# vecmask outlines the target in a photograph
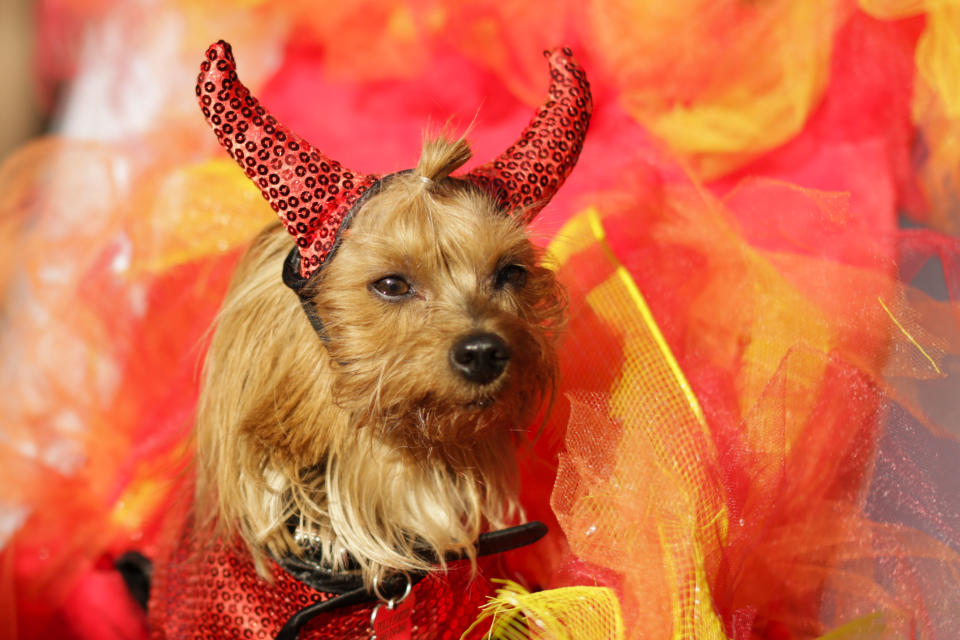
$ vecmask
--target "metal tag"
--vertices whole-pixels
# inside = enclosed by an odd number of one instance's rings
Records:
[[[386,604],[382,603],[377,605],[372,613],[371,620],[373,628],[373,640],[410,640],[412,633],[412,616],[415,603],[415,596],[411,593],[399,602],[391,601]]]

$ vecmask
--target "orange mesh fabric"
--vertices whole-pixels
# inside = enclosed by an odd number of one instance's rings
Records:
[[[588,564],[556,585],[594,578],[621,591],[628,637],[804,638],[857,636],[942,638],[956,627],[958,548],[955,507],[941,475],[936,483],[916,465],[930,451],[905,451],[910,434],[929,433],[951,457],[960,451],[949,413],[932,420],[926,410],[928,381],[943,384],[960,348],[956,303],[935,303],[901,283],[892,256],[900,249],[913,269],[931,255],[940,255],[949,282],[955,283],[956,240],[858,231],[842,197],[771,183],[747,184],[724,204],[678,181],[635,201],[620,197],[572,219],[553,245],[561,274],[571,291],[575,327],[579,316],[593,328],[570,338],[566,349],[594,353],[593,368],[610,386],[597,392],[588,362],[568,357],[564,385],[571,391],[569,428],[552,501],[576,562]],[[780,226],[773,208],[755,249],[734,232],[739,210],[774,202],[789,214]],[[935,514],[912,499],[909,516],[891,495],[905,496],[918,489],[939,507]],[[597,336],[614,335],[623,357],[604,358]],[[840,240],[849,232],[864,240],[858,244]],[[803,220],[820,221],[798,233]],[[575,391],[580,380],[589,391]]]
[[[15,228],[3,253],[7,274],[0,345],[4,353],[0,376],[5,392],[0,399],[0,459],[0,501],[6,514],[18,514],[18,527],[5,531],[0,576],[4,615],[0,617],[0,637],[99,637],[108,628],[119,637],[142,637],[145,623],[112,564],[123,552],[134,548],[153,555],[160,531],[159,519],[181,487],[203,340],[231,273],[236,248],[205,244],[202,238],[183,240],[169,229],[184,222],[220,228],[231,241],[246,240],[264,221],[247,215],[249,198],[240,176],[220,181],[214,169],[155,165],[131,193],[118,177],[131,167],[134,156],[117,146],[44,140],[9,159],[0,178],[0,189],[5,193],[3,218]],[[204,172],[206,189],[180,189],[196,174]]]

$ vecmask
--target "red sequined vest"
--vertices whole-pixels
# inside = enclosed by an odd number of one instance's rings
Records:
[[[211,544],[197,542],[191,527],[187,525],[168,557],[159,559],[155,566],[148,612],[151,640],[220,640],[228,638],[273,639],[292,616],[309,605],[334,598],[337,594],[319,591],[294,577],[273,560],[269,560],[269,570],[274,579],[270,582],[258,575],[246,547],[238,540],[230,545],[219,539]],[[413,587],[412,638],[456,640],[477,617],[478,609],[492,593],[490,582],[482,575],[492,567],[490,559],[480,559],[478,575],[471,575],[469,562],[461,560],[448,564],[448,572],[432,572]],[[376,602],[341,608],[315,616],[300,631],[299,640],[370,638],[373,634],[371,615]]]

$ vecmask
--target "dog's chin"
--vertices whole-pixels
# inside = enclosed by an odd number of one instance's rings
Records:
[[[527,404],[509,388],[496,387],[485,390],[478,390],[466,395],[441,401],[433,397],[400,407],[395,406],[376,416],[372,423],[378,423],[380,436],[408,448],[429,448],[439,445],[455,444],[463,446],[500,434],[504,434],[523,427],[525,421],[529,420]]]

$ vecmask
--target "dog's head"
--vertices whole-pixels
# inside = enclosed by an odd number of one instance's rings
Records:
[[[552,339],[562,316],[563,295],[551,272],[539,264],[539,256],[518,219],[504,214],[493,199],[468,182],[448,177],[449,172],[470,155],[465,142],[427,141],[418,169],[391,177],[377,194],[369,199],[344,233],[335,257],[311,282],[308,300],[323,323],[327,350],[334,363],[334,400],[352,415],[357,427],[373,427],[378,436],[408,447],[441,443],[468,443],[488,429],[523,428],[552,382],[555,365]]]

